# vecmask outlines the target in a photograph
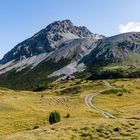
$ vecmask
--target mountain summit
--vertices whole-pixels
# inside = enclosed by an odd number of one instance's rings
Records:
[[[0,62],[0,64],[4,64],[12,60],[17,60],[15,61],[21,60],[37,55],[44,53],[48,53],[53,51],[59,47],[62,43],[68,40],[79,38],[93,38],[97,39],[102,38],[102,36],[97,34],[94,34],[87,29],[87,28],[83,26],[78,27],[73,25],[73,23],[69,20],[65,20],[61,21],[56,21],[49,25],[48,26],[37,33],[32,37],[20,43],[14,47],[11,51],[6,54]]]

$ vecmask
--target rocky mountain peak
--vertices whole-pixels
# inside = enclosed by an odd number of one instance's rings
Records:
[[[73,28],[74,25],[73,24],[70,20],[65,20],[61,21],[56,21],[52,23],[45,28],[47,31],[61,31],[61,29],[65,30],[63,29],[68,30],[70,30],[68,29]]]
[[[59,47],[60,45],[66,41],[74,39],[83,38],[88,38],[99,39],[103,37],[97,34],[94,34],[87,29],[86,27],[82,26],[79,27],[74,25],[70,20],[63,20],[61,21],[56,21],[48,25],[48,26],[37,33],[32,37],[22,42],[17,45],[10,51],[4,56],[2,60],[0,60],[0,64],[4,64],[12,60],[16,60],[17,61],[23,59],[29,58],[33,56],[45,53],[49,53],[53,51]]]
[[[74,26],[74,24],[69,20],[63,20],[61,21],[56,21],[52,23],[45,28],[46,31],[52,34],[57,32],[62,33],[70,33],[75,35],[79,37],[93,37],[94,35],[93,33],[88,30],[85,26],[78,26],[80,27]]]

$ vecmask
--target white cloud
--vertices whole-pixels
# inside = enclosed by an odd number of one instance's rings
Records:
[[[130,22],[125,25],[123,24],[119,25],[119,27],[118,28],[120,33],[133,32],[140,32],[140,23],[138,22]]]

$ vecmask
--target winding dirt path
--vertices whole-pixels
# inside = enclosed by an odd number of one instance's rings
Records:
[[[100,114],[106,118],[110,118],[115,119],[117,118],[111,114],[110,113],[103,110],[95,106],[92,102],[93,98],[94,98],[99,94],[104,91],[106,90],[100,90],[98,91],[97,91],[92,94],[85,97],[85,103],[89,108],[93,109]],[[106,81],[103,81],[105,86],[109,87],[109,88],[113,89],[115,88],[111,85],[109,85],[111,84]]]

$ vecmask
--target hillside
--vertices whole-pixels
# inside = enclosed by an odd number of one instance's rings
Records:
[[[87,56],[86,57],[85,63],[93,64],[97,62],[102,62],[109,65],[114,64],[119,65],[119,63],[125,65],[134,65],[140,64],[139,60],[140,56],[140,33],[130,32],[132,33],[127,33],[118,35],[116,36],[105,38],[101,40],[98,41],[96,48],[92,50],[90,54]]]
[[[39,92],[23,91],[15,91],[7,89],[0,89],[0,96],[1,100],[0,107],[0,116],[1,120],[0,127],[0,140],[16,140],[20,139],[27,140],[42,140],[47,139],[51,140],[60,139],[68,140],[75,139],[87,139],[104,140],[108,139],[112,140],[117,139],[117,140],[128,139],[133,139],[140,140],[140,117],[139,119],[140,111],[139,112],[140,104],[140,98],[139,89],[140,79],[122,79],[120,80],[110,80],[105,82],[107,82],[116,88],[113,93],[109,90],[112,90],[104,84],[104,81],[82,81],[78,80],[74,81],[63,81],[54,83],[44,91]],[[101,114],[93,108],[89,108],[84,102],[85,98],[100,90],[104,90],[104,92],[98,95],[92,99],[92,104],[96,106],[96,107],[112,114],[116,117],[116,119],[108,118]],[[61,122],[51,125],[48,123],[48,119],[50,112],[55,110],[59,111],[61,115]],[[74,92],[77,88],[75,87],[80,87],[80,90]],[[68,118],[66,117],[69,112],[70,116]]]

